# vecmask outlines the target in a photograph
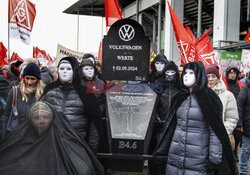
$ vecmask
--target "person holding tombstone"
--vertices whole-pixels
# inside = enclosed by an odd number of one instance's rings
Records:
[[[169,63],[169,62],[164,54],[158,54],[155,58],[153,62],[151,64],[151,70],[152,70],[149,75],[149,83],[155,83],[160,82],[163,78],[164,77],[163,72],[164,66]]]
[[[235,129],[239,118],[238,113],[237,105],[236,100],[234,96],[231,92],[227,90],[225,85],[221,79],[220,81],[219,69],[218,65],[209,65],[206,67],[206,71],[208,79],[208,87],[215,91],[216,93],[219,97],[223,105],[223,113],[222,120],[224,124],[228,134],[233,147],[234,147],[235,142],[234,144],[233,130]]]
[[[39,67],[35,64],[28,64],[25,68],[23,74],[23,78],[21,82],[20,83],[20,87],[17,87],[17,98],[16,96],[17,102],[17,108],[19,124],[21,124],[26,121],[26,120],[25,116],[28,109],[34,102],[38,101],[42,94],[45,86],[41,80],[41,76]],[[10,117],[11,112],[12,108],[13,93],[13,89],[9,91],[8,97],[6,103],[6,108],[1,118],[2,124],[2,139],[6,136],[7,132],[7,124]]]
[[[75,174],[82,175],[104,175],[104,171],[102,166],[90,149],[85,141],[81,140],[69,123],[64,114],[60,112],[58,112],[48,103],[39,101],[33,104],[29,109],[26,114],[27,121],[24,123],[15,131],[4,140],[0,145],[0,175],[20,175],[29,174],[36,175],[34,174],[45,175],[71,175]]]
[[[238,103],[239,115],[240,119],[237,127],[240,128],[241,132],[243,132],[242,139],[241,159],[240,160],[240,171],[242,175],[247,175],[248,173],[248,163],[250,156],[250,74],[248,74],[248,76],[246,80],[245,79],[245,84],[239,94],[237,102]]]
[[[42,95],[41,100],[49,103],[58,111],[62,111],[66,116],[69,121],[81,139],[86,141],[90,147],[96,153],[98,149],[98,141],[100,133],[98,134],[99,129],[98,129],[101,124],[100,110],[98,107],[94,94],[86,93],[86,86],[82,83],[81,79],[79,66],[77,60],[73,57],[65,57],[61,59],[58,65],[58,73],[59,77],[58,80],[51,83],[45,88],[43,96]]]
[[[231,67],[231,66],[226,69],[226,78],[224,79],[223,80],[228,90],[233,93],[233,94],[237,101],[238,98],[238,95],[244,84],[239,79],[240,72],[238,68],[234,66]],[[242,134],[238,127],[233,132],[234,137],[235,141],[235,148],[234,152],[237,163],[239,161],[238,152],[238,146],[241,141]]]
[[[236,165],[227,132],[222,121],[222,104],[217,94],[211,89],[207,85],[208,82],[205,68],[202,62],[199,61],[195,62],[191,62],[185,65],[181,79],[181,86],[183,89],[180,93],[176,95],[171,106],[167,116],[167,119],[163,127],[162,133],[155,152],[155,156],[160,155],[168,157],[167,158],[166,170],[165,175],[178,174],[192,175],[221,174],[233,175],[238,174]]]

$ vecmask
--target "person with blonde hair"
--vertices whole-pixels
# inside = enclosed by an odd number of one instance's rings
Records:
[[[43,82],[41,81],[41,77],[40,68],[35,64],[31,63],[26,66],[23,73],[23,78],[21,82],[20,83],[20,87],[17,87],[17,98],[16,96],[17,102],[17,108],[19,125],[26,121],[26,113],[31,105],[35,102],[39,100],[43,92],[45,86]],[[12,90],[9,92],[8,97],[6,103],[6,108],[2,117],[1,116],[2,131],[1,136],[2,134],[2,139],[11,131],[7,131],[7,124],[10,117],[11,112],[12,108],[13,92],[13,87]]]

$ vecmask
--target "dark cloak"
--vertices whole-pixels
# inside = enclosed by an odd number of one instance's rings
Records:
[[[214,91],[207,87],[207,82],[208,82],[206,73],[205,68],[202,62],[198,61],[199,62],[192,62],[185,65],[183,72],[184,73],[187,68],[194,70],[196,79],[196,83],[193,87],[192,94],[196,96],[197,99],[205,119],[213,130],[220,141],[223,147],[223,152],[222,163],[219,167],[218,174],[225,175],[225,174],[230,175],[237,175],[238,171],[231,146],[228,135],[222,120],[222,103],[217,95]],[[177,122],[176,116],[176,112],[182,103],[190,94],[189,90],[183,85],[183,73],[181,77],[182,81],[182,91],[176,95],[172,102],[170,110],[167,115],[165,124],[164,124],[162,132],[154,154],[156,155],[167,156],[170,148],[170,146]]]
[[[69,61],[73,69],[73,80],[72,85],[80,97],[81,101],[83,102],[86,113],[86,115],[89,119],[95,126],[98,132],[99,138],[99,149],[97,149],[101,152],[108,150],[106,142],[104,139],[104,129],[102,125],[101,115],[102,115],[95,96],[93,93],[86,93],[87,87],[85,83],[82,79],[81,77],[80,70],[77,60],[73,57],[64,57],[64,58],[60,60],[60,62],[64,60],[65,60]],[[54,81],[45,87],[44,92],[40,99],[43,99],[43,96],[47,94],[48,92],[49,91],[55,88],[59,87],[59,85],[63,85],[58,78],[56,81]],[[57,64],[60,65],[60,64],[61,63]]]
[[[5,139],[0,145],[0,174],[3,175],[71,175],[102,175],[104,174],[102,166],[92,153],[86,142],[82,141],[74,131],[63,113],[56,112],[48,103],[44,102],[51,108],[53,115],[53,120],[49,128],[43,135],[39,136],[32,126],[31,122],[27,121]]]

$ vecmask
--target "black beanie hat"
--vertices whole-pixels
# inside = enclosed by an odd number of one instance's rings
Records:
[[[25,68],[23,73],[23,77],[25,77],[27,75],[34,76],[39,79],[41,79],[41,76],[40,69],[37,65],[32,63],[33,64],[28,64]]]

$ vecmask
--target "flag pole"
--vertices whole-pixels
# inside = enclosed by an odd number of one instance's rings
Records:
[[[10,7],[10,0],[8,2],[8,25],[7,23],[8,29],[8,62],[10,59],[10,38],[9,40],[10,36],[9,26],[10,16],[10,11],[9,13]]]
[[[77,52],[79,52],[79,7],[78,9],[78,13],[77,26]]]
[[[182,57],[180,56],[174,60],[175,63]]]
[[[187,64],[188,62],[185,50],[184,50],[181,39],[180,41],[181,47],[183,51],[185,58]]]

